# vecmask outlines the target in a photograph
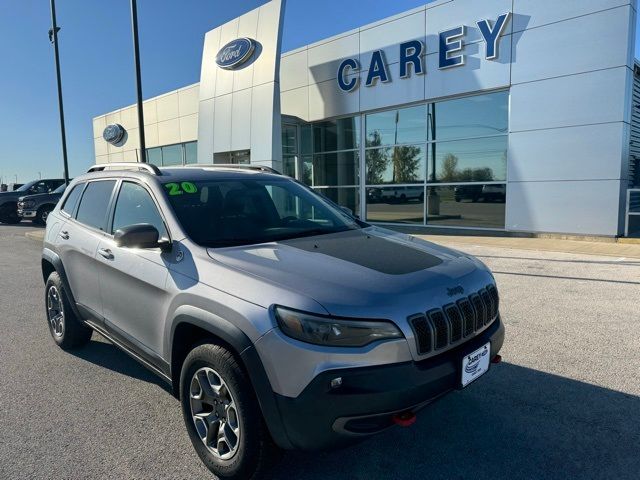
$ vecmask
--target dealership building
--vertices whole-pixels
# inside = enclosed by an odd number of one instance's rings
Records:
[[[441,0],[288,52],[280,52],[285,0],[274,0],[205,34],[200,82],[143,102],[147,160],[158,165],[247,163],[272,167],[305,183],[370,222],[380,224],[497,230],[513,232],[617,236],[624,235],[629,189],[640,185],[640,70],[634,62],[636,0]],[[137,107],[131,106],[93,118],[96,163],[140,160]],[[640,216],[630,216],[632,229]]]

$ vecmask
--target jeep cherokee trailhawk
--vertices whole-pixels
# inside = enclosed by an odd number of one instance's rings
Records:
[[[97,331],[168,382],[181,403],[185,424],[195,450],[209,469],[221,478],[250,478],[260,475],[278,456],[279,448],[313,450],[344,445],[396,425],[410,425],[419,409],[451,391],[463,388],[487,372],[492,361],[497,363],[504,336],[494,277],[480,261],[468,255],[402,234],[369,225],[300,183],[262,167],[202,166],[160,169],[148,164],[94,166],[89,173],[74,180],[48,218],[42,262],[48,323],[54,341],[65,350],[81,346]]]

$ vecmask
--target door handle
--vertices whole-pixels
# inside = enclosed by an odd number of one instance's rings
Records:
[[[110,260],[114,259],[114,256],[111,250],[109,249],[99,249],[98,252],[100,255],[106,259]]]
[[[59,234],[59,235],[62,239],[67,240],[70,238],[68,232],[69,231],[61,231]]]

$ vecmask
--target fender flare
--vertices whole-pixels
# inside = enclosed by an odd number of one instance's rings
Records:
[[[180,324],[189,324],[205,330],[230,346],[242,363],[248,375],[270,434],[277,445],[284,449],[292,449],[293,447],[286,432],[280,413],[273,390],[261,360],[249,337],[237,327],[228,321],[212,313],[193,306],[184,305],[177,308],[172,324],[167,351],[171,357],[175,331]],[[179,376],[179,372],[171,372],[173,379],[175,373]],[[179,387],[173,389],[179,393]],[[170,357],[170,365],[174,365]]]
[[[68,300],[74,313],[79,320],[83,318],[79,311],[72,291],[69,284],[67,275],[61,259],[58,254],[48,248],[44,248],[42,254],[42,260],[48,262],[53,265],[54,268],[60,277],[61,281],[68,296]],[[43,271],[43,277],[45,285],[47,280],[44,276],[44,269]]]

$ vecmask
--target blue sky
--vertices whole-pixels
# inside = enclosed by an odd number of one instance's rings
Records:
[[[36,178],[40,171],[43,176],[61,176],[62,161],[52,45],[48,42],[47,32],[50,27],[49,0],[0,0],[0,56],[4,68],[0,72],[0,176],[12,183],[15,174],[21,182]],[[57,0],[58,25],[62,27],[60,42],[68,149],[71,175],[79,174],[93,163],[92,117],[136,102],[128,0]],[[138,0],[138,6],[144,98],[148,98],[199,81],[203,36],[209,30],[264,2],[249,0]],[[348,2],[341,0],[288,0],[282,48],[286,51],[426,3],[426,0],[359,0]]]

